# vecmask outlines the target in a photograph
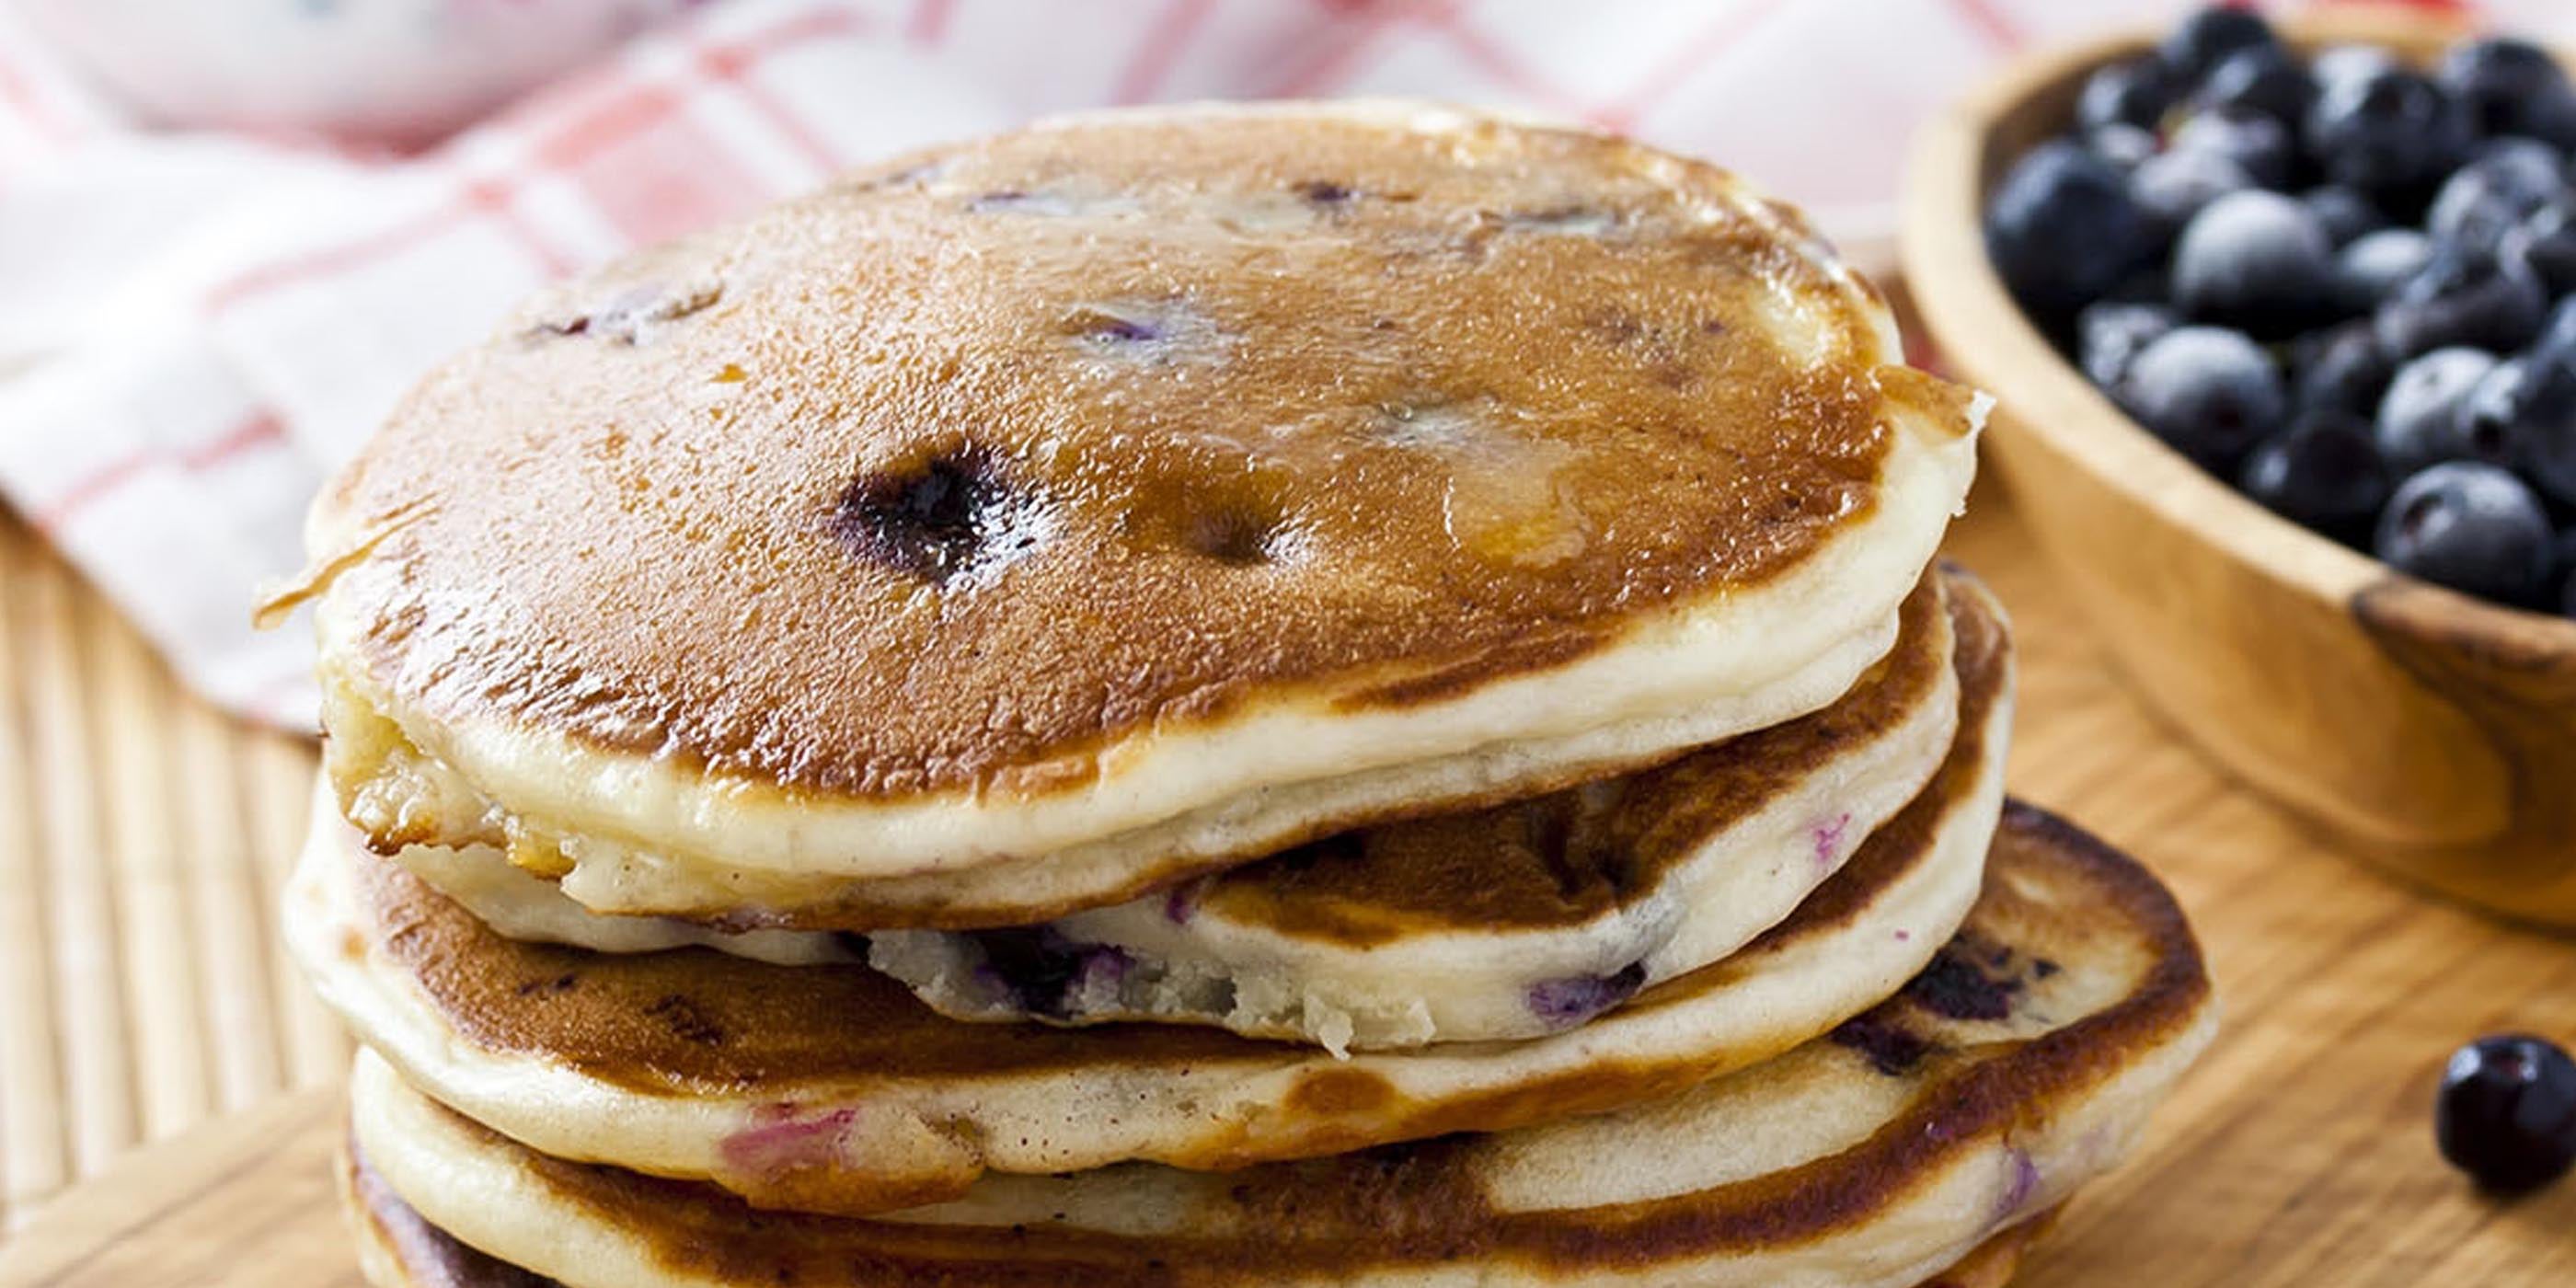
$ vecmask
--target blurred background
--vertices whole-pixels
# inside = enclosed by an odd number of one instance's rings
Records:
[[[1402,94],[1504,106],[1593,123],[1717,161],[1804,205],[1845,251],[1873,271],[1892,271],[1896,193],[1915,125],[2024,49],[2173,19],[2179,0],[822,0],[0,0],[0,1154],[0,1224],[146,1140],[338,1073],[339,1040],[272,956],[270,895],[299,837],[313,713],[305,634],[249,628],[258,584],[296,569],[303,507],[423,368],[480,335],[511,301],[544,281],[809,187],[834,171],[920,145],[1078,108],[1207,98]],[[2473,16],[2546,38],[2576,35],[2576,3],[2493,0]]]

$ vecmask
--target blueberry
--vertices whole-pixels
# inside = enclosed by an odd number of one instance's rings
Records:
[[[2400,61],[2387,47],[2371,44],[2344,44],[2325,48],[2311,58],[2309,64],[2310,75],[2321,90],[2329,85],[2403,68]]]
[[[2197,82],[2233,52],[2278,44],[2274,33],[2261,16],[2246,9],[2213,4],[2194,13],[2168,33],[2158,47],[2158,57],[2178,81]]]
[[[2366,420],[2374,415],[2394,374],[2394,364],[2380,348],[2374,331],[2366,319],[2357,319],[2298,338],[2291,350],[2297,403],[2306,410],[2343,412]]]
[[[2040,145],[2015,164],[1989,202],[1985,222],[1987,252],[2018,298],[2036,314],[2061,316],[2106,291],[2153,249],[2154,236],[2128,195],[2126,179],[2116,168],[2072,142],[2056,140]]]
[[[2173,85],[2162,64],[2153,59],[2144,57],[2098,67],[2086,80],[2077,100],[2076,119],[2080,130],[2089,133],[2110,125],[2119,124],[2152,131],[2157,128],[2163,115],[2174,100]]]
[[[2412,72],[2391,68],[2324,83],[2303,124],[2307,149],[2329,179],[2374,193],[2388,193],[2426,184],[2455,166],[2466,149],[2469,130],[2455,103],[2432,81]]]
[[[2258,186],[2242,167],[2222,155],[2205,151],[2178,152],[2169,151],[2142,161],[2130,176],[2130,190],[2136,204],[2158,240],[2170,239],[2203,208],[2224,195]]]
[[[2296,331],[2315,317],[2331,295],[2334,258],[2330,241],[2309,210],[2297,200],[2270,191],[2248,190],[2225,195],[2204,208],[2183,230],[2173,257],[2173,293],[2176,304],[2191,317],[2237,326],[2258,335],[2277,336]]]
[[[2504,1194],[2527,1192],[2554,1181],[2576,1165],[2576,1062],[2560,1047],[2534,1035],[2514,1034],[2483,1037],[2455,1051],[2447,1061],[2436,1102],[2436,1136],[2442,1155],[2487,1190]]]
[[[2503,237],[2502,254],[2520,261],[2541,282],[2544,292],[2554,298],[2576,293],[2576,210],[2564,203],[2546,206],[2534,211]]]
[[[2461,42],[2447,51],[2437,71],[2438,80],[2461,104],[2469,120],[2482,134],[2535,136],[2566,146],[2567,141],[2550,132],[2560,127],[2551,104],[2564,100],[2570,88],[2560,65],[2544,49],[2523,40],[2499,37]]]
[[[2305,69],[2276,44],[2243,48],[2225,56],[2212,68],[2193,100],[2200,108],[2239,107],[2262,113],[2296,130],[2315,94],[2315,84]]]
[[[2356,311],[2372,309],[2402,284],[2422,272],[2431,262],[2434,248],[2431,239],[2413,229],[2389,228],[2364,234],[2338,252],[2334,273],[2337,301],[2342,307]]]
[[[2439,244],[2426,267],[2396,287],[2373,314],[2383,347],[2398,357],[2411,357],[2443,346],[2466,345],[2500,351],[2522,348],[2539,334],[2548,305],[2546,294],[2529,267],[2520,261],[2473,248]]]
[[[2460,408],[2498,363],[2492,355],[2474,348],[2457,347],[2438,349],[2407,362],[2397,370],[2376,412],[2375,430],[2381,452],[2395,472],[2405,475],[2437,462],[2467,456],[2457,437],[2461,421]]]
[[[2562,361],[2576,360],[2576,300],[2563,299],[2550,311],[2540,334],[2531,347],[2534,354],[2555,357]]]
[[[2563,150],[2576,150],[2576,89],[2563,85],[2545,92],[2524,106],[2515,136],[2534,139]]]
[[[2522,376],[2509,391],[2497,395],[2503,404],[2494,414],[2504,419],[2502,436],[2504,449],[2525,477],[2541,492],[2563,504],[2576,506],[2576,365],[2563,355],[2537,352],[2516,361]]]
[[[1608,976],[1580,976],[1542,981],[1527,988],[1525,996],[1530,1010],[1552,1028],[1561,1029],[1581,1024],[1634,995],[1641,988],[1645,975],[1644,962],[1636,962]]]
[[[2167,304],[2170,299],[2170,279],[2165,265],[2155,258],[2125,276],[2101,297],[2105,300],[2114,302]]]
[[[2366,234],[2386,228],[2389,223],[2388,217],[2363,194],[2351,188],[2324,184],[2301,193],[2299,199],[2308,209],[2334,245],[2341,247]]]
[[[2120,403],[2152,434],[2210,468],[2223,469],[2284,422],[2288,400],[2273,361],[2257,344],[2239,332],[2209,326],[2184,326],[2157,338],[2135,357],[2119,390]]]
[[[2291,128],[2275,117],[2251,107],[2230,104],[2195,111],[2172,133],[2167,147],[2174,152],[2210,152],[2233,161],[2260,186],[2280,189],[2288,184],[2298,163],[2298,147]]]
[[[2076,319],[2077,350],[2080,366],[2097,386],[2107,389],[2117,388],[2140,350],[2179,324],[2171,308],[2150,303],[2103,300],[2084,307]]]
[[[2551,374],[2564,371],[2556,363],[2516,357],[2497,362],[2457,405],[2454,427],[2446,440],[2425,445],[2440,452],[2438,459],[2469,459],[2512,468],[2521,453],[2521,447],[2534,421],[2576,411],[2576,373]]]
[[[2553,535],[2539,501],[2526,485],[2505,469],[2477,462],[2451,461],[2424,468],[2399,484],[2378,524],[2373,551],[2401,572],[2495,601],[2518,604],[2533,597],[2547,571]]]
[[[2533,212],[2567,199],[2566,175],[2561,157],[2545,145],[2526,139],[2509,139],[2492,143],[2443,182],[2426,216],[2426,230],[2438,240],[2474,245],[2490,245]]]
[[[2554,544],[2554,560],[2552,576],[2559,589],[2558,609],[2566,616],[2576,619],[2576,526],[2560,531]]]
[[[2122,171],[2131,171],[2161,151],[2158,139],[2150,130],[2119,123],[2112,123],[2087,131],[2083,136],[2086,145],[2094,154]]]
[[[2339,410],[2304,413],[2289,429],[2257,445],[2239,472],[2239,487],[2248,497],[2290,520],[2340,540],[2351,541],[2364,537],[2391,493],[2388,473],[2366,423]]]

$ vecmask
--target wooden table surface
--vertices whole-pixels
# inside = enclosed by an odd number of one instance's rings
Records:
[[[2576,1039],[2576,943],[2510,929],[2415,894],[2341,860],[2274,809],[2220,778],[2122,690],[2101,649],[2029,550],[2005,500],[1987,490],[1952,538],[1953,553],[1987,576],[2016,615],[2024,677],[2011,775],[2016,792],[2070,815],[2156,866],[2178,890],[2208,948],[2229,1018],[2220,1039],[2154,1123],[2140,1157],[2081,1196],[2018,1282],[2040,1288],[2214,1285],[2562,1285],[2576,1281],[2576,1181],[2512,1205],[2482,1200],[2438,1160],[2428,1110],[2441,1060],[2465,1037],[2511,1027]],[[340,1047],[279,974],[269,936],[268,893],[293,844],[307,753],[289,742],[234,731],[176,692],[131,639],[13,532],[0,547],[0,733],[0,985],[0,1122],[12,1211],[139,1140],[333,1074]],[[354,1285],[323,1166],[335,1132],[328,1092],[281,1100],[151,1151],[55,1204],[0,1253],[0,1288],[190,1285],[338,1288]]]

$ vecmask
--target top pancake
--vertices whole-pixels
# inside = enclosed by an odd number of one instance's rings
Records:
[[[1965,491],[1977,408],[1966,393],[1900,367],[1886,308],[1788,213],[1717,170],[1607,137],[1415,109],[1266,108],[1090,117],[905,158],[733,227],[637,257],[529,303],[488,342],[431,374],[319,503],[310,529],[334,735],[344,801],[381,843],[467,840],[495,804],[516,842],[560,870],[622,846],[686,867],[870,877],[952,871],[1115,837],[1278,786],[1578,734],[1799,684],[1746,719],[1769,723],[1830,700],[1886,642],[1887,624]],[[1436,790],[1471,796],[1565,775],[1555,754]],[[1630,764],[1717,735],[1701,726],[1583,751]],[[1313,834],[1329,806],[1275,825],[1282,835]],[[674,911],[681,897],[634,895],[632,910]]]

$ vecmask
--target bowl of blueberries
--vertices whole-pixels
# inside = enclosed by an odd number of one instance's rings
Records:
[[[2241,7],[2205,8],[2175,27],[2037,55],[1926,126],[1909,169],[1902,251],[1909,294],[1948,366],[2000,400],[1987,447],[2037,541],[2097,622],[2106,645],[2147,701],[2228,769],[2312,819],[2346,848],[2449,895],[2529,921],[2576,928],[2576,86],[2552,51],[2414,7],[2321,7],[2277,26]]]

